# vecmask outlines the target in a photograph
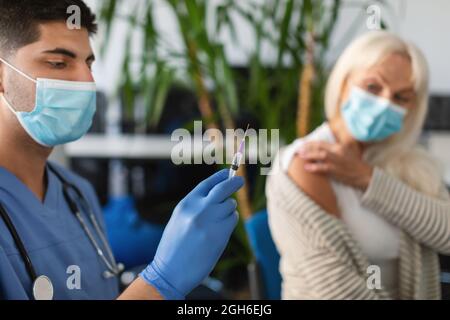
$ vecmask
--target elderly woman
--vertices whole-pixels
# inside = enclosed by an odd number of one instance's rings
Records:
[[[283,279],[283,299],[440,299],[440,274],[438,253],[450,254],[450,199],[436,164],[417,144],[427,111],[428,73],[425,60],[417,48],[394,35],[383,31],[375,31],[366,34],[353,42],[338,60],[329,78],[325,99],[327,121],[306,137],[297,140],[278,154],[266,186],[270,228],[281,256],[280,269]]]

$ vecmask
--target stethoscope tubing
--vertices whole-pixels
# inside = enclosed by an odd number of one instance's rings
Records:
[[[18,249],[21,256],[25,263],[25,266],[30,277],[33,283],[37,279],[37,275],[33,265],[30,258],[20,237],[10,218],[2,204],[0,202],[0,213],[4,222],[13,238],[14,242]]]
[[[48,167],[58,178],[61,181],[63,189],[63,195],[71,211],[75,216],[79,222],[84,232],[85,232],[94,248],[99,256],[105,264],[108,270],[104,272],[109,276],[117,276],[122,271],[120,266],[117,265],[114,256],[104,233],[101,229],[93,212],[79,188],[65,179],[53,166],[49,164]],[[33,283],[39,278],[29,255],[17,231],[4,206],[0,202],[0,214],[14,241],[24,262],[27,271]],[[71,188],[76,194],[78,198],[82,203],[84,208],[88,213],[89,218],[95,230],[104,246],[106,251],[111,261],[108,260],[96,240],[90,229],[89,229],[82,216],[81,211],[78,206],[69,194],[68,189]]]

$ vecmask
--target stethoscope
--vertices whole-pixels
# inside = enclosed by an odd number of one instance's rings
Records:
[[[103,277],[107,279],[113,277],[117,276],[125,269],[121,263],[117,264],[114,257],[105,235],[99,226],[97,219],[91,208],[79,188],[65,179],[50,163],[48,167],[57,177],[62,183],[64,197],[71,211],[75,216],[95,249],[98,255],[103,261],[108,269],[103,272]],[[38,276],[35,269],[22,241],[14,225],[2,204],[0,202],[0,214],[13,238],[15,243],[24,262],[27,272],[33,282],[32,289],[33,296],[35,300],[52,300],[54,292],[52,283],[49,277],[42,275]],[[73,190],[82,204],[83,208],[88,214],[90,220],[103,245],[106,250],[107,258],[104,252],[100,247],[86,223],[82,215],[79,207],[69,194],[69,189]]]

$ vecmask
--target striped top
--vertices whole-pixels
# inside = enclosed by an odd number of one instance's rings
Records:
[[[391,224],[381,216],[365,207],[361,203],[363,191],[330,178],[330,185],[335,195],[340,215],[340,219],[344,222],[351,234],[371,264],[376,265],[379,276],[379,285],[389,292],[394,299],[398,297],[398,274],[400,238],[400,230]],[[336,139],[330,127],[328,122],[325,122],[307,136],[299,138],[287,146],[280,159],[283,171],[287,172],[294,157],[296,152],[307,142],[312,141],[324,141],[330,143],[337,143]]]
[[[392,299],[389,293],[383,289],[374,288],[371,276],[374,274],[366,257],[344,223],[335,217],[327,213],[304,193],[280,168],[279,155],[275,159],[266,186],[266,191],[271,232],[281,256],[280,269],[283,279],[283,299]],[[401,233],[399,263],[399,284],[398,293],[400,299],[441,299],[439,262],[437,253],[450,254],[450,198],[443,185],[442,196],[438,199],[422,194],[379,168],[375,168],[370,184],[362,198],[362,205],[372,210],[400,229]]]

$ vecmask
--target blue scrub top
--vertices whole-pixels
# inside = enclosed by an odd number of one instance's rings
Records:
[[[13,223],[30,257],[37,274],[47,276],[51,279],[54,289],[54,299],[115,299],[118,295],[118,281],[116,277],[105,279],[102,274],[106,269],[106,265],[98,255],[79,222],[69,208],[62,193],[62,184],[51,170],[47,169],[48,185],[43,204],[16,176],[0,166],[0,200]],[[18,300],[33,299],[32,292],[32,283],[22,258],[17,249],[14,241],[3,220],[0,217],[0,299],[14,299]],[[94,212],[101,227],[104,231],[104,223],[100,205],[92,186],[85,180],[71,172],[59,166],[52,164],[64,178],[79,188]],[[85,211],[82,216],[103,250],[103,244],[94,229]]]

